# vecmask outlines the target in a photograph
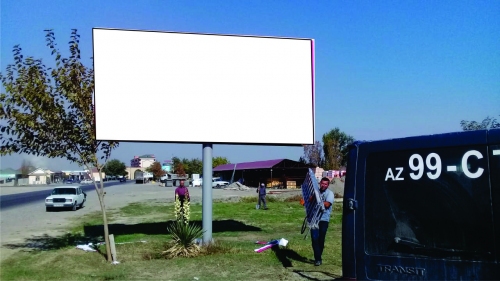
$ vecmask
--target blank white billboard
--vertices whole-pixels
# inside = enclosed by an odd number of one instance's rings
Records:
[[[96,140],[152,142],[247,144],[289,145],[314,144],[314,40],[307,39],[181,33],[93,28],[93,49],[95,88],[94,96]]]

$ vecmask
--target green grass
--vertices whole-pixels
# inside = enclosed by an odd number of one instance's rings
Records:
[[[96,240],[102,236],[102,217],[100,213],[87,215],[72,228],[69,234],[59,237],[47,237],[39,243],[52,241],[53,247],[47,247],[43,250],[20,251],[1,263],[0,280],[192,280],[197,277],[201,280],[309,280],[330,280],[341,275],[341,203],[335,204],[327,237],[322,267],[315,267],[306,260],[313,258],[310,237],[304,240],[304,234],[299,234],[305,212],[295,199],[280,200],[274,199],[268,203],[269,210],[255,210],[256,201],[253,197],[249,199],[244,198],[238,203],[214,202],[213,207],[213,235],[216,245],[196,258],[184,258],[164,259],[159,256],[170,236],[167,231],[168,222],[174,218],[173,205],[154,203],[134,203],[118,210],[111,210],[109,219],[110,233],[114,235],[116,243],[132,242],[116,245],[119,265],[111,265],[104,259],[105,247],[101,246],[98,252],[86,252],[74,248],[76,242]],[[253,251],[261,245],[254,244],[256,240],[270,240],[284,238],[290,242],[285,249],[268,250],[258,254]],[[191,209],[191,222],[201,224],[202,214],[202,204],[192,204]],[[301,275],[310,276],[304,279]]]

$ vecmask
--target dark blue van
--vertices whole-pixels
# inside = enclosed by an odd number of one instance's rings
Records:
[[[359,280],[500,280],[500,129],[493,129],[365,142],[356,142],[350,147],[345,184],[343,210],[342,256],[343,278]]]

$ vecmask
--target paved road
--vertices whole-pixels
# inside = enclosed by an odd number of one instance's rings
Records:
[[[43,202],[45,198],[49,195],[51,190],[55,187],[64,185],[47,185],[46,189],[28,192],[12,194],[4,195],[0,195],[0,210],[5,210],[14,207],[23,205],[34,202]],[[94,184],[90,184],[86,185],[80,185],[83,191],[87,192],[95,190]],[[104,188],[116,185],[123,184],[118,181],[113,182],[104,182]],[[73,184],[70,186],[74,186],[77,184]]]

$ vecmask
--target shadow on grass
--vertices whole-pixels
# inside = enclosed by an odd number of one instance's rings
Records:
[[[169,234],[167,229],[174,221],[169,221],[167,222],[141,223],[137,224],[109,224],[108,226],[110,234],[114,234],[115,236],[131,234],[160,235],[165,235]],[[241,222],[233,220],[218,220],[212,222],[212,233],[227,232],[238,232],[261,231],[261,228],[245,224]],[[104,230],[102,225],[98,225],[94,226],[84,226],[84,232],[85,236],[95,237],[95,236],[103,234]],[[192,223],[202,227],[202,221],[190,221]]]
[[[84,226],[84,234],[76,233],[69,233],[55,237],[47,235],[35,236],[27,239],[23,242],[14,244],[7,244],[3,246],[10,249],[25,249],[26,251],[35,250],[55,250],[68,247],[92,243],[95,244],[104,241],[103,235],[104,231],[103,225],[97,225],[95,226]],[[131,224],[109,224],[109,233],[116,237],[120,235],[135,234],[158,235],[169,234],[167,228],[174,221],[147,223]],[[221,220],[212,222],[212,233],[222,232],[255,231],[262,231],[257,227],[251,226],[235,220]],[[193,221],[192,223],[196,224],[202,227],[202,221]],[[105,253],[100,252],[98,248],[94,248],[99,253],[105,257]]]
[[[40,236],[36,236],[26,239],[26,241],[22,243],[12,244],[7,244],[3,246],[11,249],[17,249],[22,248],[36,250],[55,250],[67,247],[91,243],[95,244],[102,241],[102,233],[98,236],[88,236],[77,233],[77,234],[68,233],[61,236],[55,237],[50,236],[46,234]]]
[[[293,272],[306,280],[320,281],[327,280],[344,280],[341,276],[335,275],[331,273],[323,271],[313,271],[297,270],[293,270]],[[322,274],[321,279],[317,277],[315,277]],[[332,278],[330,279],[324,279],[326,278]],[[313,275],[315,276],[310,276]]]
[[[273,246],[272,249],[279,261],[282,263],[283,267],[287,268],[289,267],[293,267],[292,262],[293,260],[299,262],[313,264],[313,262],[305,257],[302,256],[293,250],[286,248],[281,248],[278,246]]]

